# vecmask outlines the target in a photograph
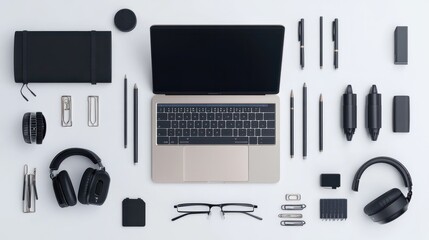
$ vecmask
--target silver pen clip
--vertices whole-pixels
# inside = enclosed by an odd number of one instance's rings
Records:
[[[64,127],[71,127],[72,125],[72,100],[71,96],[62,96],[61,99],[61,125]]]
[[[35,167],[32,174],[29,173],[27,165],[24,165],[24,170],[23,197],[23,212],[26,213],[33,213],[37,210],[35,205],[37,199],[38,201],[38,197],[36,185],[36,171]]]

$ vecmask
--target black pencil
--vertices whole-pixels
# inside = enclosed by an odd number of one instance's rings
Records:
[[[322,94],[320,94],[319,105],[319,151],[322,152],[323,150],[323,99]]]
[[[134,164],[137,164],[138,162],[138,89],[136,83],[134,86]]]
[[[127,78],[125,74],[124,83],[124,148],[127,148]]]
[[[290,99],[290,155],[292,159],[294,156],[294,97],[293,90],[291,90]]]
[[[307,155],[307,88],[306,83],[304,83],[303,88],[303,158],[306,159]]]
[[[323,16],[320,16],[319,25],[320,36],[319,37],[320,39],[319,40],[320,54],[319,58],[320,62],[320,67],[322,70],[323,66]]]

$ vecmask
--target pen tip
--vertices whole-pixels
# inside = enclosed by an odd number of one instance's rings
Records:
[[[306,87],[307,87],[307,86],[305,82],[303,86]]]
[[[137,89],[137,84],[135,84],[134,87],[134,89]]]
[[[294,97],[294,94],[292,89],[291,92],[290,97]]]
[[[323,98],[321,93],[320,96],[319,100],[322,101],[323,101]]]
[[[124,79],[127,79],[127,76],[126,73]]]

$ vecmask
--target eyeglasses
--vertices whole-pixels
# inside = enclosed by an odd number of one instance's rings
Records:
[[[212,207],[219,207],[223,216],[229,213],[239,213],[247,215],[262,221],[262,218],[251,214],[257,207],[256,205],[245,203],[229,203],[219,204],[197,203],[184,203],[173,206],[177,209],[177,212],[183,214],[171,219],[174,221],[181,218],[189,215],[204,214],[210,215]]]

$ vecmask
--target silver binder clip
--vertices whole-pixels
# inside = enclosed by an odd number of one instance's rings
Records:
[[[98,127],[99,125],[99,97],[97,96],[88,96],[88,126],[91,127]]]
[[[29,173],[28,170],[28,166],[24,164],[24,169],[23,196],[22,201],[23,199],[23,212],[26,213],[33,213],[37,210],[35,205],[37,199],[38,201],[38,197],[36,185],[36,168],[34,168],[33,173]]]
[[[71,127],[72,125],[72,100],[71,96],[62,96],[61,99],[61,123],[62,127]]]

